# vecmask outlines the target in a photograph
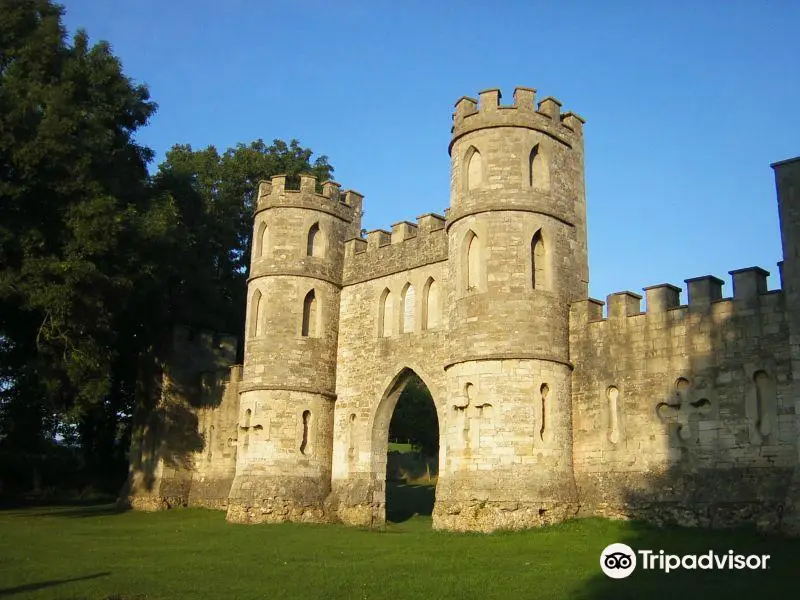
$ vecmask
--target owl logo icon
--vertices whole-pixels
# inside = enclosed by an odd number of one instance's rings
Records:
[[[628,577],[635,569],[636,565],[636,555],[633,549],[625,544],[619,543],[615,543],[606,547],[601,554],[600,561],[600,565],[602,570],[609,578],[620,579]]]

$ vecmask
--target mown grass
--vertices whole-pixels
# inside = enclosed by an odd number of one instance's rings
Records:
[[[402,454],[415,452],[417,450],[413,444],[409,443],[389,442],[388,447],[388,452],[397,452]]]
[[[764,537],[749,531],[660,530],[635,523],[585,519],[533,531],[487,535],[432,532],[430,517],[415,517],[379,531],[332,525],[232,525],[225,522],[223,513],[196,509],[182,509],[153,514],[129,512],[117,514],[108,506],[0,510],[0,598],[243,599],[387,598],[396,599],[616,598],[787,598],[797,589],[797,561],[800,556],[800,541]],[[675,554],[732,551],[772,555],[766,571],[708,571],[664,573],[638,570],[627,580],[608,580],[599,569],[599,553],[609,543],[622,541],[636,548],[662,549]]]

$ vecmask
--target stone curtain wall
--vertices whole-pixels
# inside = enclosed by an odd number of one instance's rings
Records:
[[[136,414],[132,436],[129,479],[120,497],[121,504],[144,510],[155,510],[177,506],[186,506],[191,503],[217,505],[223,502],[223,489],[229,485],[232,476],[230,451],[227,457],[209,445],[212,423],[223,436],[235,427],[234,406],[237,402],[237,368],[229,368],[236,358],[237,339],[232,336],[218,335],[208,331],[198,331],[185,327],[176,327],[173,335],[171,352],[161,378],[161,396],[155,408]],[[191,494],[195,484],[208,490]],[[207,429],[201,425],[201,420],[209,424]]]
[[[239,387],[242,375],[242,365],[235,365],[227,372],[221,371],[203,377],[201,393],[212,399],[221,396],[221,401],[218,406],[211,402],[206,403],[197,411],[198,421],[198,429],[204,441],[203,448],[194,457],[194,468],[188,502],[189,506],[197,506],[222,510],[227,508],[228,498],[235,472],[237,448],[239,433],[238,421],[239,397]]]
[[[626,292],[608,297],[608,318],[602,319],[602,303],[590,300],[573,305],[570,342],[573,364],[573,425],[575,474],[584,514],[626,516],[687,525],[726,526],[752,520],[767,528],[778,528],[796,455],[797,432],[791,383],[787,322],[783,292],[766,292],[766,272],[756,268],[735,272],[734,299],[720,299],[720,280],[709,277],[689,281],[689,306],[677,306],[678,288],[659,286],[648,290],[648,312],[640,313],[640,296]]]

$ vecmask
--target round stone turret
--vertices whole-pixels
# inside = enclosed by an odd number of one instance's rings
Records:
[[[588,290],[583,161],[582,119],[571,113],[561,114],[559,101],[549,97],[534,107],[535,89],[516,88],[513,106],[501,106],[499,90],[481,91],[479,101],[463,97],[456,104],[451,145],[451,201],[447,220],[450,272],[448,296],[450,339],[459,341],[452,345],[446,366],[450,398],[447,462],[440,477],[434,521],[436,527],[456,529],[520,528],[560,520],[576,509],[576,493],[572,471],[570,362],[568,340],[570,302],[586,298]],[[482,506],[476,513],[469,507]]]
[[[324,520],[323,502],[330,490],[333,407],[335,397],[336,355],[344,242],[360,233],[361,196],[354,192],[340,193],[337,183],[323,182],[321,194],[317,193],[315,177],[302,175],[299,190],[286,190],[286,177],[280,175],[260,184],[253,233],[251,266],[248,288],[245,352],[239,414],[236,475],[231,492],[227,520],[238,522],[301,520]]]

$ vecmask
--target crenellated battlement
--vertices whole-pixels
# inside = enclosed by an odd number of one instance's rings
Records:
[[[584,119],[571,111],[561,112],[561,101],[549,96],[536,103],[535,96],[537,91],[533,88],[517,87],[514,92],[512,105],[500,105],[502,95],[499,89],[494,88],[481,91],[478,100],[465,96],[456,101],[452,128],[453,140],[450,146],[460,137],[472,131],[493,127],[510,126],[528,128],[544,132],[570,146],[580,144],[582,139]]]
[[[418,217],[416,223],[402,221],[392,225],[391,231],[380,229],[368,231],[365,238],[361,237],[348,240],[345,245],[344,285],[380,277],[396,272],[447,259],[447,236],[445,228],[446,221],[444,216],[432,212]]]
[[[666,283],[649,286],[643,289],[646,299],[646,311],[641,310],[642,295],[629,291],[623,291],[609,294],[605,302],[591,298],[572,304],[572,317],[578,322],[600,322],[628,317],[662,315],[669,311],[682,310],[688,312],[714,311],[721,312],[742,310],[753,312],[763,305],[780,301],[782,290],[767,290],[767,278],[771,273],[759,267],[749,267],[731,271],[733,296],[725,298],[722,293],[723,280],[712,275],[707,275],[691,278],[685,280],[688,299],[687,305],[680,305],[680,295],[682,288]]]
[[[270,181],[263,180],[259,182],[256,214],[273,207],[303,208],[325,212],[332,214],[348,222],[360,221],[362,213],[363,195],[353,190],[341,190],[341,184],[328,180],[318,186],[316,177],[308,174],[301,174],[299,188],[295,189],[287,187],[287,175],[273,175]],[[321,187],[321,193],[317,191]]]

